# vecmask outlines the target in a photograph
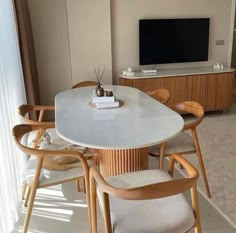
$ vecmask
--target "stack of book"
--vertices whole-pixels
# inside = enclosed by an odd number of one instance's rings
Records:
[[[120,101],[116,100],[115,96],[102,96],[100,97],[96,95],[95,91],[94,90],[92,97],[92,103],[95,104],[97,109],[115,108],[119,107],[119,102]]]

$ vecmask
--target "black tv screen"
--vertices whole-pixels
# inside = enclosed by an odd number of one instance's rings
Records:
[[[209,33],[209,26],[210,18],[192,18],[190,19],[145,19],[139,20],[139,51],[140,65],[172,63],[189,62],[204,61],[208,61]]]

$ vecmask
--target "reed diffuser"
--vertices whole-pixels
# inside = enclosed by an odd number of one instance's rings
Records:
[[[105,68],[103,68],[103,70],[101,74],[100,73],[100,68],[99,66],[97,70],[94,68],[96,78],[97,82],[96,91],[96,95],[100,97],[100,96],[104,96],[104,88],[103,90],[101,82],[105,71]]]

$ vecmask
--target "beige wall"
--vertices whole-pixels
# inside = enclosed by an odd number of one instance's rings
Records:
[[[94,67],[106,68],[102,84],[112,84],[111,47],[110,5],[110,0],[101,0],[97,1],[89,0],[28,0],[32,25],[33,35],[35,44],[37,64],[38,68],[41,100],[41,104],[54,104],[54,99],[56,94],[64,90],[71,88],[72,85],[80,81],[87,80],[95,80]]]
[[[67,0],[68,24],[70,43],[71,64],[72,72],[72,82],[74,84],[80,81],[89,80],[96,81],[94,69],[100,67],[101,71],[104,67],[106,68],[102,82],[104,84],[111,84],[112,82],[111,48],[111,36],[110,13],[110,0],[101,0],[97,1],[91,0]]]
[[[209,57],[209,62],[199,62],[189,63],[157,65],[156,68],[168,68],[210,66],[218,61],[226,66],[228,61],[228,54],[231,17],[231,12],[232,0],[171,0],[120,0],[118,1],[112,1],[112,43],[113,65],[113,72],[116,82],[118,75],[130,65],[135,71],[142,68],[155,67],[153,66],[139,66],[138,23],[138,19],[155,18],[167,18],[210,17],[210,34]],[[226,41],[223,46],[216,46],[216,41],[217,39]]]
[[[231,57],[230,26],[232,23],[232,4],[235,4],[235,0],[121,0],[101,0],[97,1],[91,0],[28,0],[29,5],[35,43],[37,64],[39,75],[39,80],[42,104],[53,104],[55,95],[63,90],[70,88],[75,83],[85,80],[95,80],[94,67],[106,68],[103,84],[108,84],[112,82],[112,75],[114,83],[117,83],[120,72],[130,66],[135,70],[141,68],[138,64],[139,55],[138,52],[138,20],[141,18],[170,18],[193,17],[211,17],[210,35],[209,62],[173,64],[158,65],[157,68],[168,68],[198,66],[208,66],[218,61],[225,64],[229,63],[229,57]],[[225,40],[225,45],[221,46],[215,46],[216,39]]]
[[[41,104],[54,104],[54,99],[55,95],[63,90],[70,88],[71,84],[71,73],[69,51],[69,47],[67,23],[67,17],[65,0],[28,0],[29,6],[34,40],[36,53],[37,66],[38,70]]]

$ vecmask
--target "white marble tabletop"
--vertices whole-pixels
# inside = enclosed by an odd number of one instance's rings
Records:
[[[158,144],[174,137],[182,130],[184,122],[181,116],[162,104],[135,88],[120,86],[102,86],[106,89],[112,90],[116,98],[123,101],[124,105],[118,108],[112,109],[94,109],[87,104],[91,101],[92,93],[95,87],[86,87],[68,90],[58,94],[55,99],[56,123],[56,130],[61,137],[72,143],[77,144],[91,148],[104,149],[126,149],[147,147],[153,145]]]

